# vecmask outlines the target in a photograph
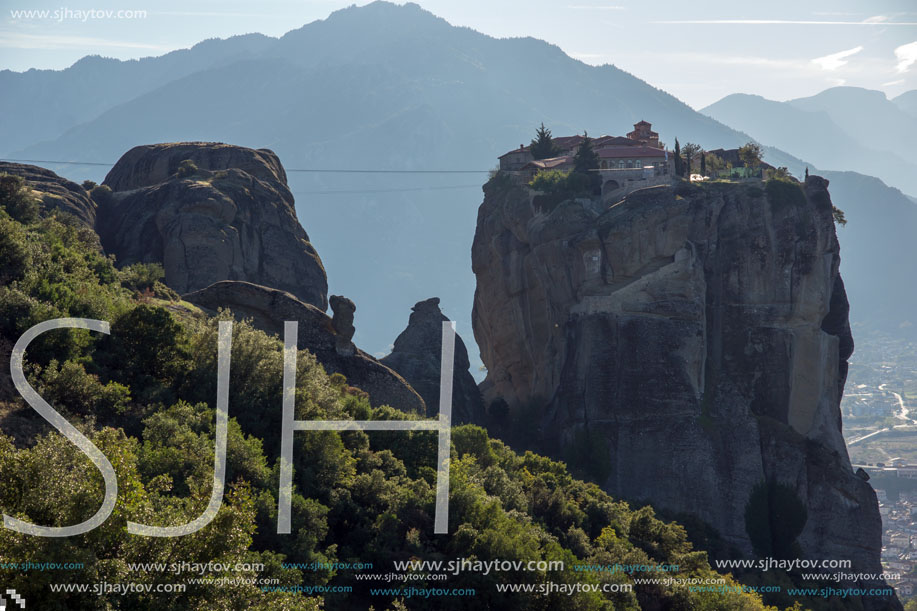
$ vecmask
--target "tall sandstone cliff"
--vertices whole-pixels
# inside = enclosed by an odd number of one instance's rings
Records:
[[[266,149],[255,150],[226,144],[193,142],[144,145],[129,150],[110,171],[103,184],[111,188],[112,196],[99,204],[96,226],[106,252],[116,255],[119,266],[153,262],[163,263],[166,284],[180,293],[195,291],[221,280],[246,281],[286,291],[321,310],[327,309],[327,281],[323,264],[296,216],[293,197],[287,185],[286,175],[276,154]]]
[[[471,256],[477,280],[473,317],[474,330],[488,374],[482,386],[488,406],[507,405],[518,420],[534,420],[532,446],[561,457],[587,452],[588,465],[609,493],[625,499],[650,502],[659,510],[696,516],[714,528],[729,547],[746,556],[763,555],[752,534],[762,528],[746,510],[761,502],[762,483],[773,482],[792,492],[805,509],[805,523],[793,550],[810,559],[851,559],[855,572],[880,574],[881,521],[873,488],[853,472],[842,436],[839,404],[853,347],[827,180],[812,176],[802,185],[784,182],[666,186],[637,191],[611,207],[586,199],[560,201],[515,185],[498,175],[486,185]],[[863,597],[865,609],[900,609],[898,601]]]

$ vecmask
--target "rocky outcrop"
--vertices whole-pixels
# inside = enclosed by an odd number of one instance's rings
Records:
[[[253,149],[221,143],[201,142],[180,142],[136,146],[125,153],[108,173],[104,181],[113,191],[128,191],[165,182],[177,172],[182,161],[190,160],[201,170],[215,171],[236,168],[263,182],[287,184],[287,176],[276,154],[267,149]]]
[[[506,405],[517,418],[533,418],[536,447],[562,457],[588,453],[584,467],[614,496],[650,502],[658,509],[700,517],[737,551],[751,556],[757,550],[750,533],[761,528],[745,510],[761,500],[762,483],[775,482],[792,490],[808,516],[797,541],[805,558],[850,558],[857,573],[880,573],[881,522],[873,488],[853,472],[841,433],[840,399],[853,344],[847,319],[848,305],[838,271],[839,252],[826,180],[813,176],[803,186],[779,181],[652,188],[636,191],[609,208],[584,198],[559,202],[497,177],[487,185],[479,212],[471,259],[477,280],[473,317],[474,331],[488,375],[482,387],[488,405]],[[861,601],[867,609],[899,609],[898,601],[873,598]]]
[[[424,415],[426,409],[423,400],[400,375],[361,350],[354,347],[352,354],[342,355],[337,349],[341,338],[331,318],[317,308],[300,300],[286,292],[246,282],[236,281],[221,281],[200,290],[184,295],[183,299],[213,313],[220,308],[228,308],[237,319],[251,318],[254,326],[282,338],[284,321],[298,321],[298,347],[312,352],[328,373],[339,373],[345,376],[349,384],[368,392],[372,406],[387,404],[402,410]],[[349,299],[335,297],[334,304],[342,299],[352,305]]]
[[[0,174],[9,174],[22,177],[27,185],[40,200],[42,207],[47,210],[57,210],[69,213],[90,227],[94,227],[96,216],[96,205],[82,186],[59,176],[55,173],[44,168],[25,164],[6,162],[0,162]]]
[[[442,323],[449,320],[439,309],[439,298],[433,298],[417,303],[412,309],[408,325],[396,339],[391,353],[380,361],[402,375],[420,395],[426,404],[428,417],[439,414],[442,337]],[[483,422],[485,414],[483,401],[478,387],[469,371],[470,363],[464,341],[456,334],[453,381],[452,417],[453,423]]]
[[[336,341],[335,348],[337,353],[341,356],[352,356],[355,352],[355,346],[351,340],[355,332],[355,328],[353,323],[356,307],[352,300],[346,298],[341,296],[331,296],[330,303],[333,312],[332,325],[336,334]]]
[[[327,281],[322,262],[296,216],[293,199],[281,163],[272,152],[212,143],[179,143],[136,147],[123,156],[103,182],[113,190],[110,200],[100,205],[96,227],[106,251],[115,255],[119,266],[140,262],[162,262],[166,284],[180,293],[195,291],[221,280],[244,280],[289,292],[324,311],[327,306]]]

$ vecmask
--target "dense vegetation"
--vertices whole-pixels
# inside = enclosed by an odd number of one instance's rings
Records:
[[[127,520],[153,525],[182,525],[201,514],[210,496],[213,465],[217,322],[230,316],[208,317],[161,285],[161,268],[142,265],[120,270],[99,249],[96,234],[70,217],[43,212],[19,180],[3,178],[0,219],[0,349],[7,358],[13,342],[32,324],[69,315],[111,321],[110,336],[79,330],[54,330],[39,337],[27,351],[27,375],[33,387],[104,451],[118,474],[119,498],[113,513],[104,525],[82,536],[42,539],[0,529],[0,563],[82,562],[76,570],[25,571],[0,568],[0,584],[16,589],[36,609],[313,609],[324,608],[637,609],[765,609],[757,597],[742,593],[693,592],[679,585],[640,585],[626,593],[529,594],[496,592],[498,583],[632,583],[631,574],[576,571],[573,564],[666,564],[680,567],[667,577],[715,578],[704,553],[693,550],[680,526],[659,521],[650,507],[635,510],[606,496],[596,485],[575,480],[562,464],[528,452],[521,456],[473,425],[453,429],[449,535],[433,535],[436,435],[430,432],[302,432],[295,434],[293,535],[276,535],[282,356],[280,341],[243,322],[233,325],[226,496],[216,519],[197,533],[179,538],[148,538],[127,534]],[[105,489],[99,472],[80,451],[39,419],[13,391],[5,368],[0,384],[0,509],[6,514],[41,525],[70,526],[95,514]],[[399,587],[398,583],[357,581],[354,570],[285,568],[284,563],[372,562],[372,573],[392,573],[394,560],[437,559],[563,560],[561,571],[464,573],[445,582],[411,581],[409,586],[475,588],[474,598],[371,596],[368,587]],[[408,419],[396,406],[375,408],[340,375],[328,376],[311,354],[299,351],[296,397],[297,419]],[[205,563],[209,560],[242,569],[206,572],[203,578],[271,579],[286,587],[330,586],[351,587],[353,592],[318,595],[287,591],[264,591],[259,583],[241,582],[188,584],[186,592],[167,594],[52,593],[48,584],[180,584],[197,575],[131,569],[130,563]]]

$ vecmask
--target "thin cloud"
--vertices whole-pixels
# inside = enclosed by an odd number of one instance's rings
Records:
[[[112,40],[93,37],[50,35],[15,33],[0,35],[0,48],[39,49],[103,48],[141,49],[146,50],[162,51],[171,50],[168,46],[127,41]]]
[[[576,10],[604,10],[621,11],[626,10],[626,7],[618,5],[568,5],[564,8]]]
[[[657,24],[682,24],[705,25],[798,25],[861,26],[917,26],[917,22],[899,22],[880,20],[876,17],[871,17],[865,20],[855,21],[815,20],[792,20],[770,19],[717,19],[695,20],[664,20],[651,22]]]
[[[264,17],[264,13],[243,13],[239,12],[207,11],[151,11],[151,14],[156,15],[184,17],[221,17],[244,18],[257,18]]]
[[[863,50],[863,46],[859,46],[846,50],[810,60],[815,64],[827,71],[834,71],[848,64],[846,58],[859,53]]]
[[[896,67],[898,73],[902,73],[908,70],[917,60],[917,41],[900,46],[895,49],[895,55],[898,60],[898,63]]]
[[[889,87],[901,84],[905,82],[905,79],[898,79],[896,80],[895,80],[883,83],[882,84],[883,87]]]

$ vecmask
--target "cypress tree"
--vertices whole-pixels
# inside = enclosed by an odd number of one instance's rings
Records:
[[[536,138],[531,141],[530,146],[530,150],[535,160],[549,158],[556,156],[559,151],[553,141],[551,131],[544,126],[543,121],[540,126],[536,131]]]
[[[574,164],[573,173],[587,176],[589,187],[593,193],[600,192],[601,188],[601,177],[598,171],[599,165],[599,159],[598,155],[592,147],[592,142],[585,131],[583,135],[584,139],[580,145],[574,157]]]
[[[682,176],[683,174],[682,161],[680,149],[680,145],[676,136],[674,148],[674,160],[675,172],[676,176]]]

